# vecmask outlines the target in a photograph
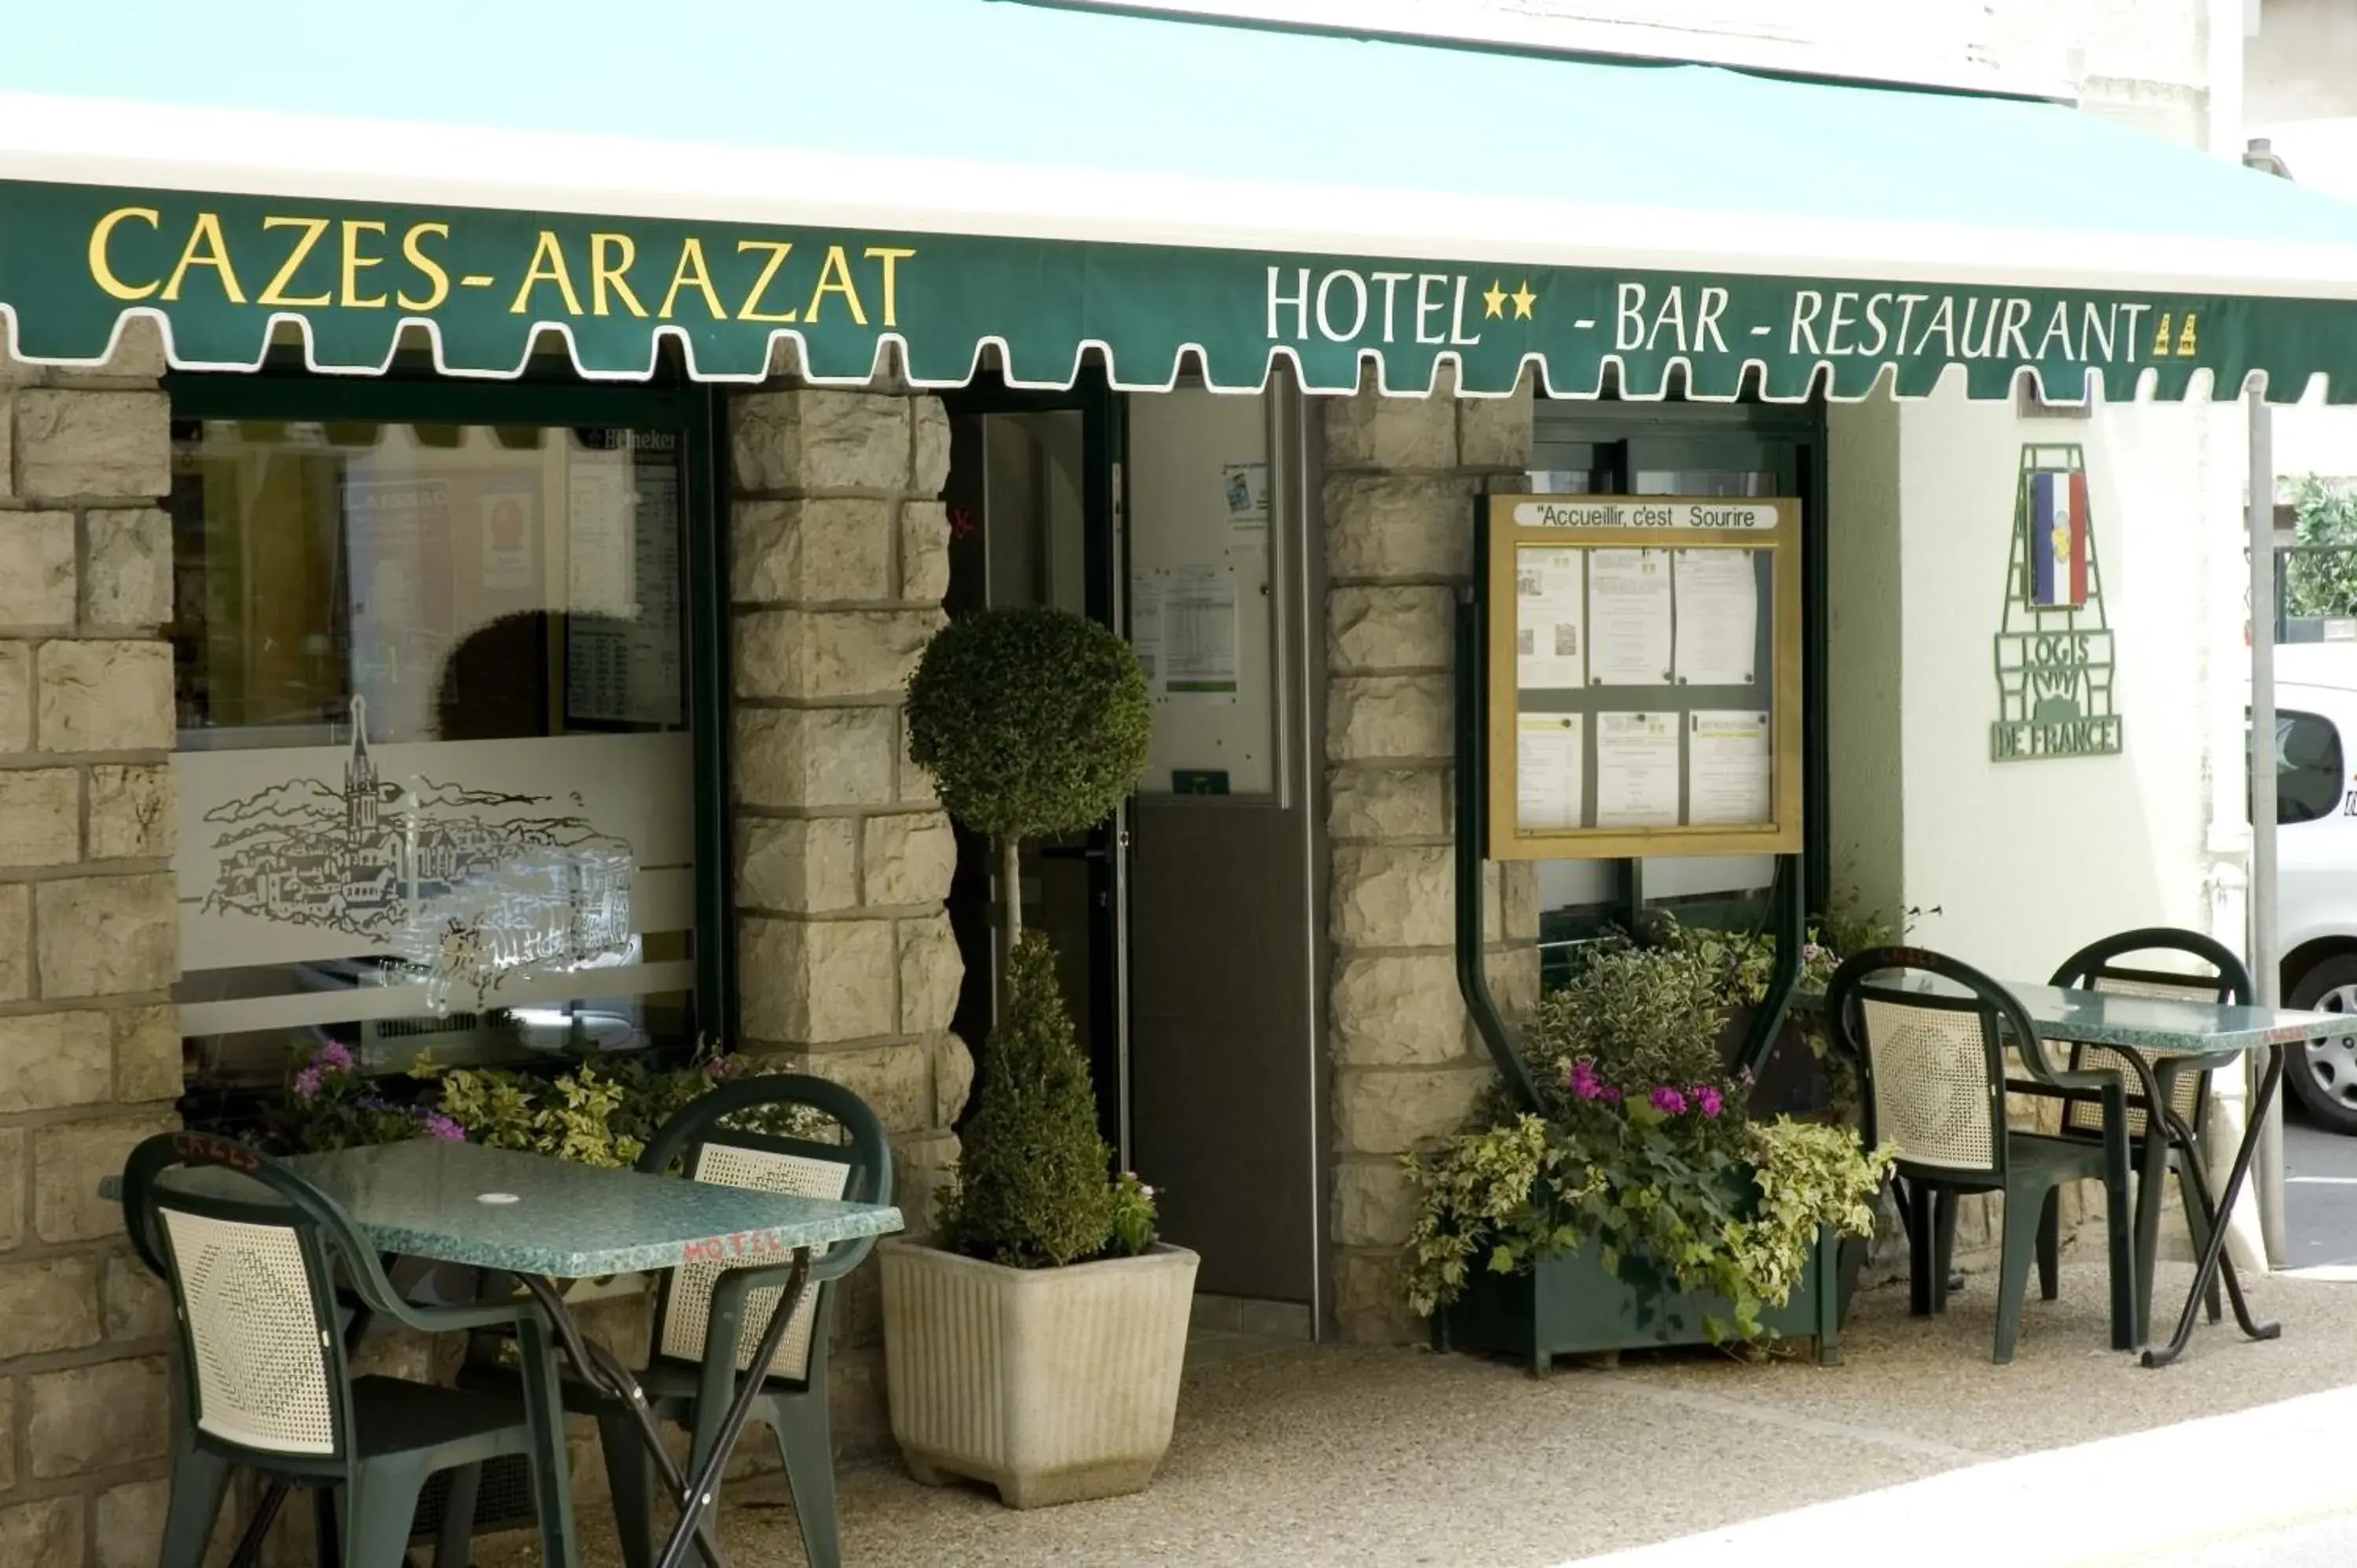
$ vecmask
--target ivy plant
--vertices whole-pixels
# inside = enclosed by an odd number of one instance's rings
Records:
[[[1476,1268],[1511,1273],[1594,1242],[1609,1269],[1640,1258],[1674,1289],[1725,1302],[1727,1311],[1705,1322],[1711,1338],[1753,1340],[1764,1334],[1763,1312],[1789,1301],[1824,1225],[1857,1237],[1872,1233],[1875,1199],[1890,1165],[1887,1151],[1866,1152],[1850,1127],[1749,1120],[1742,1084],[1727,1081],[1718,1053],[1719,1036],[1752,958],[1743,949],[1673,936],[1652,947],[1612,946],[1589,955],[1567,985],[1541,1002],[1523,1047],[1543,1086],[1542,1111],[1511,1113],[1494,1099],[1479,1126],[1404,1163],[1420,1201],[1408,1248],[1405,1292],[1410,1306],[1427,1316],[1456,1297]]]

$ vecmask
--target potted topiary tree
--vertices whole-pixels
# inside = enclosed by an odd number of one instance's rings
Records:
[[[1151,716],[1143,673],[1129,646],[1107,628],[1069,611],[1019,608],[977,612],[954,620],[930,642],[909,685],[909,757],[933,772],[946,809],[998,846],[1006,960],[998,1015],[979,1063],[983,1086],[933,1244],[900,1240],[881,1248],[888,1400],[894,1434],[912,1476],[932,1485],[957,1475],[991,1483],[1007,1505],[1021,1508],[1117,1495],[1146,1487],[1170,1442],[1197,1262],[1195,1253],[1156,1241],[1151,1191],[1128,1174],[1116,1176],[1098,1128],[1090,1076],[1058,986],[1052,947],[1021,929],[1019,847],[1028,837],[1088,829],[1113,812],[1144,769]]]

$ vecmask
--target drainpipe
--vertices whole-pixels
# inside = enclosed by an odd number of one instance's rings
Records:
[[[2274,470],[2271,411],[2259,389],[2246,390],[2249,424],[2247,496],[2249,542],[2250,697],[2249,701],[2251,851],[2246,892],[2249,930],[2248,959],[2259,1007],[2279,1005],[2279,956],[2277,950],[2276,708],[2274,684],[2275,571]],[[2281,1092],[2277,1094],[2262,1124],[2254,1173],[2264,1244],[2271,1264],[2286,1262]],[[2247,166],[2289,179],[2289,171],[2265,138],[2251,139],[2242,159]],[[2295,1060],[2290,1070],[2306,1070],[2305,1064]]]

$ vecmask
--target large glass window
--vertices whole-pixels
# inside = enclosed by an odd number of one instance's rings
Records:
[[[276,1079],[294,1047],[341,1041],[371,1070],[399,1070],[425,1050],[442,1064],[519,1059],[537,1051],[630,1048],[694,1032],[694,818],[683,609],[682,454],[675,432],[629,428],[204,420],[175,424],[176,651],[183,1024],[199,1084]]]

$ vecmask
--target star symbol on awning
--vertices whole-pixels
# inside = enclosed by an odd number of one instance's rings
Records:
[[[1498,281],[1493,279],[1491,289],[1481,295],[1485,305],[1485,318],[1499,318],[1502,317],[1504,304],[1509,297]]]
[[[1533,311],[1537,296],[1529,290],[1527,281],[1523,280],[1519,285],[1517,291],[1509,296],[1514,305],[1516,319],[1534,319]]]

